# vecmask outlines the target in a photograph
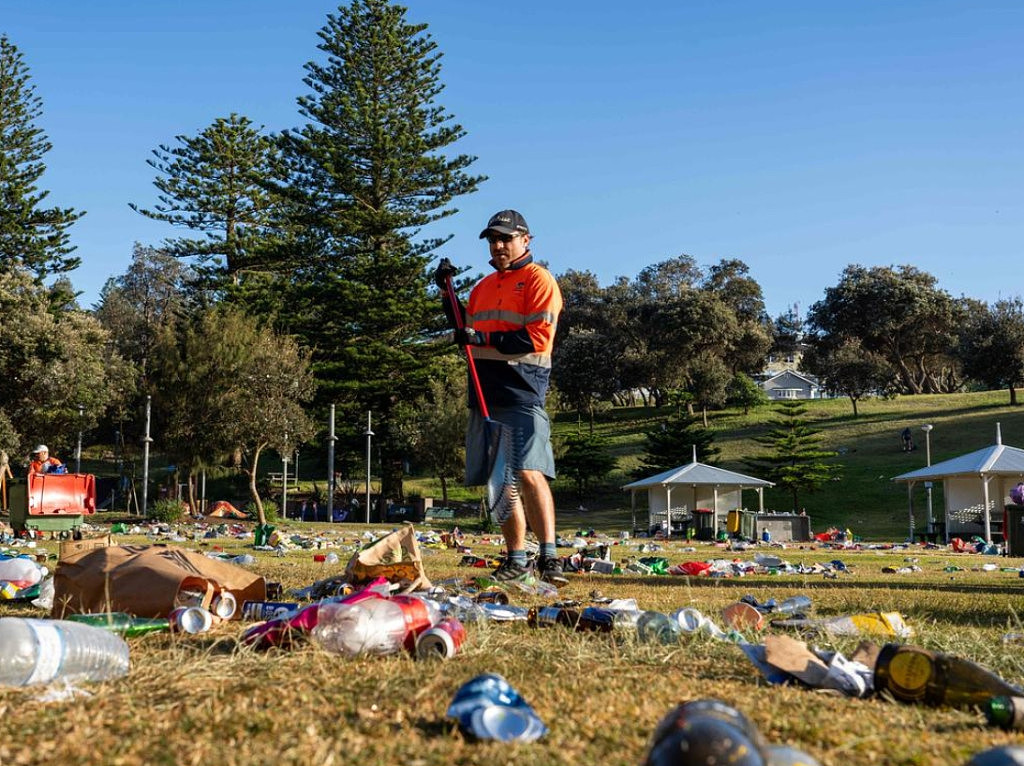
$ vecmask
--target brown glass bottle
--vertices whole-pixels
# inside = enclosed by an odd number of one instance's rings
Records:
[[[548,606],[544,607],[534,607],[528,610],[527,621],[531,627],[548,627],[554,625],[563,625],[575,629],[579,623],[581,614],[578,610]]]
[[[1018,696],[1023,693],[990,671],[968,660],[951,655],[933,652],[919,647],[887,643],[881,651],[875,666],[874,683],[876,691],[887,690],[900,701],[957,707],[984,706],[993,696]]]

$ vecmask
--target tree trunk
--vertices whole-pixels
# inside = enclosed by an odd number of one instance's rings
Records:
[[[707,406],[702,406],[702,422],[704,429],[708,428]]]
[[[857,398],[851,395],[850,398],[853,410],[853,416],[856,418],[858,415],[858,411]]]
[[[440,480],[442,492],[442,505],[446,507],[448,504],[448,496],[447,481],[446,477],[442,476],[441,475]]]
[[[249,486],[250,496],[257,509],[258,523],[262,525],[267,525],[264,509],[257,488],[257,473],[258,461],[261,451],[265,447],[265,443],[260,443],[255,447],[249,471]]]
[[[1010,400],[1010,405],[1015,406],[1019,403],[1017,402],[1016,387],[1012,382],[1009,386]]]
[[[188,503],[190,515],[194,517],[198,516],[197,507],[195,486],[196,484],[196,478],[192,469],[190,469],[187,479],[188,487]]]

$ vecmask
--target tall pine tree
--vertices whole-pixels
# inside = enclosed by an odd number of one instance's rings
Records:
[[[783,489],[791,493],[794,513],[799,510],[799,496],[801,492],[812,493],[839,474],[840,467],[825,461],[836,456],[836,452],[819,449],[820,431],[811,427],[809,420],[804,417],[808,408],[799,401],[780,402],[776,410],[780,417],[773,422],[773,427],[766,436],[756,440],[772,450],[768,455],[752,463],[766,473],[766,477]]]
[[[163,251],[178,257],[193,257],[198,261],[197,270],[207,287],[232,289],[236,292],[246,276],[251,275],[260,284],[268,267],[262,254],[266,251],[275,204],[281,203],[269,190],[280,171],[278,149],[274,139],[265,134],[246,117],[233,113],[227,117],[218,118],[195,136],[177,135],[173,146],[159,145],[148,162],[159,173],[153,182],[159,192],[157,203],[150,209],[131,204],[132,208],[146,217],[190,230],[192,235],[167,239]]]
[[[299,98],[300,111],[309,123],[281,137],[291,172],[288,194],[302,218],[291,228],[306,230],[305,239],[288,247],[295,281],[293,298],[287,304],[287,324],[313,351],[321,404],[335,402],[348,411],[348,424],[364,423],[364,412],[372,409],[381,454],[383,495],[395,498],[402,497],[402,437],[397,415],[400,402],[412,403],[430,387],[430,359],[438,350],[423,342],[425,330],[435,324],[440,307],[428,291],[431,254],[449,238],[417,238],[423,227],[457,212],[450,204],[457,196],[474,191],[482,179],[465,173],[475,157],[444,152],[465,133],[436,101],[443,89],[440,79],[440,54],[425,25],[406,23],[405,9],[382,0],[356,0],[340,9],[319,32],[323,59],[306,64],[309,94]]]
[[[70,271],[79,265],[79,259],[70,255],[75,248],[69,244],[68,229],[82,214],[70,208],[46,207],[41,206],[50,192],[38,189],[38,183],[46,168],[42,158],[53,147],[44,133],[35,123],[42,113],[42,101],[35,93],[27,67],[19,50],[5,35],[0,35],[0,268],[9,272],[18,267],[27,268],[40,281],[50,275]]]
[[[641,478],[673,469],[687,464],[693,461],[695,448],[697,461],[713,464],[721,449],[713,445],[714,432],[703,426],[698,418],[683,412],[679,412],[645,432],[647,443],[647,450],[643,458],[643,464],[637,471],[637,476]]]

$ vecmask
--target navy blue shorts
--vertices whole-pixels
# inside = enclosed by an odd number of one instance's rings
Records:
[[[555,465],[550,436],[551,430],[548,415],[542,406],[520,406],[505,408],[490,408],[491,419],[500,423],[510,431],[515,447],[514,463],[516,470],[537,470],[550,479],[555,479]],[[487,483],[488,470],[484,440],[484,419],[478,410],[471,408],[466,437],[466,486],[479,486]]]

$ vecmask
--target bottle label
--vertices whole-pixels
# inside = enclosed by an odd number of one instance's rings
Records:
[[[30,619],[26,621],[32,630],[38,647],[35,666],[26,684],[48,683],[56,678],[62,664],[64,652],[64,642],[58,627],[41,620]]]
[[[910,650],[901,650],[894,654],[889,663],[888,671],[890,682],[890,689],[894,694],[917,699],[923,697],[933,669],[931,658],[926,654]]]

